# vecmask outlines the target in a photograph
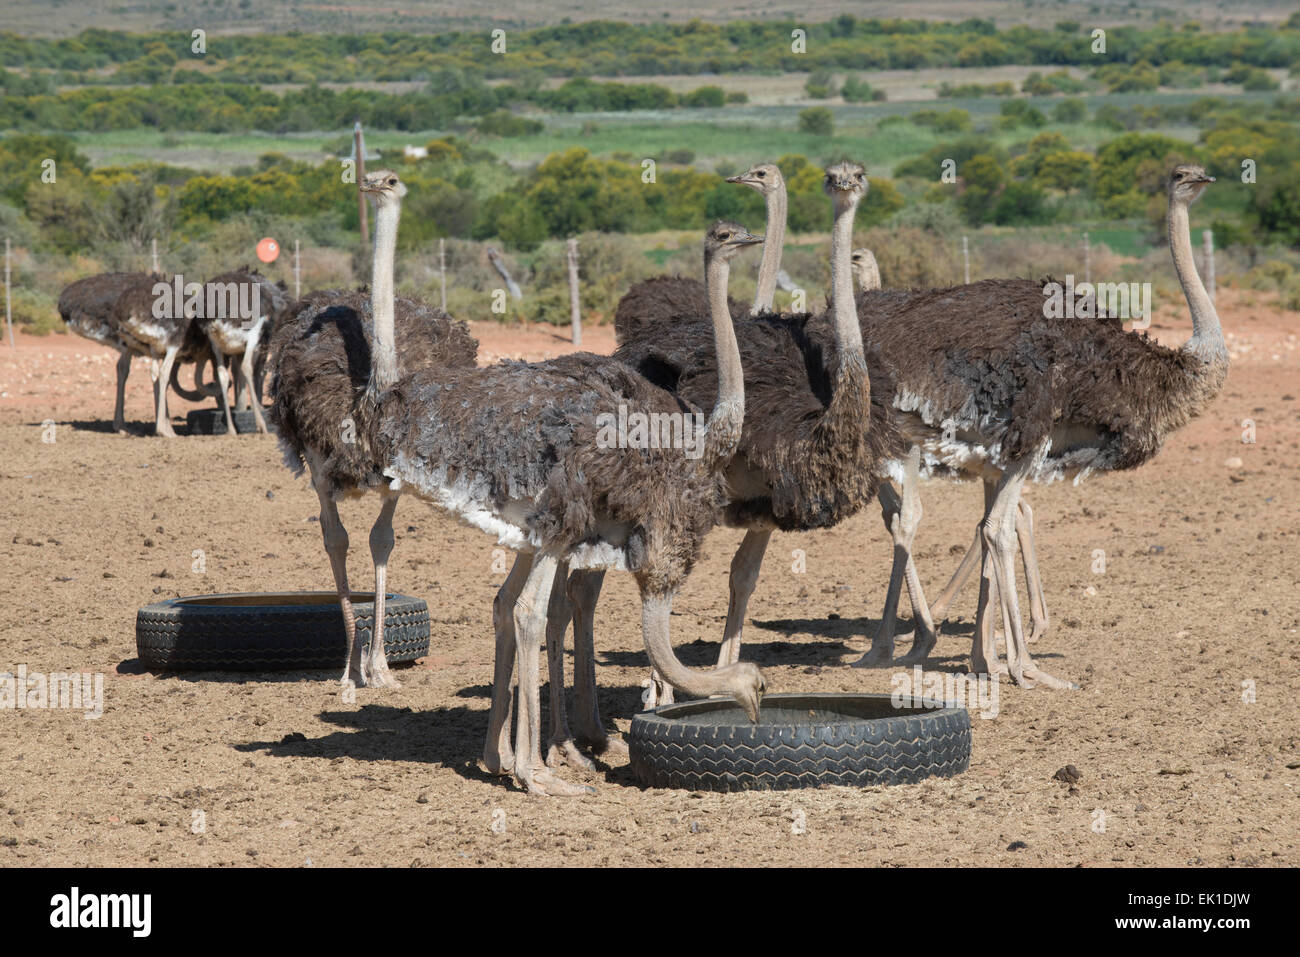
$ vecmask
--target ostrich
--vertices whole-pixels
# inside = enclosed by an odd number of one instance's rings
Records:
[[[669,321],[676,319],[691,319],[708,316],[710,307],[705,285],[696,279],[679,276],[657,276],[634,284],[620,299],[615,311],[615,329],[620,336],[626,328],[647,318]],[[782,174],[777,166],[765,163],[756,165],[742,174],[727,178],[727,182],[748,186],[761,194],[765,200],[767,219],[763,252],[759,269],[756,295],[750,314],[757,315],[771,311],[779,274],[786,226],[787,196]],[[728,306],[734,318],[743,316],[743,308],[729,298]]]
[[[287,464],[300,475],[305,464],[320,502],[320,524],[344,618],[348,650],[341,685],[400,687],[388,668],[382,638],[387,560],[394,542],[392,520],[401,486],[382,475],[385,463],[369,437],[378,413],[377,399],[399,378],[398,355],[406,369],[474,367],[477,343],[464,324],[415,300],[394,296],[394,261],[400,202],[406,189],[392,172],[381,170],[367,174],[360,189],[377,204],[371,296],[363,291],[325,291],[307,294],[273,333],[271,421],[276,425]],[[364,659],[357,639],[346,565],[349,540],[337,510],[337,499],[377,491],[383,501],[369,538],[375,574],[375,625],[368,655]]]
[[[989,280],[965,286],[913,294],[906,299],[859,296],[862,329],[895,361],[899,382],[894,404],[902,429],[923,454],[925,474],[954,474],[993,482],[978,532],[982,559],[980,596],[972,652],[972,671],[1008,673],[1017,684],[1041,683],[1054,689],[1074,686],[1039,669],[1030,658],[1016,596],[1014,565],[1020,495],[1024,483],[1069,478],[1079,482],[1092,472],[1135,468],[1156,456],[1168,435],[1199,414],[1220,391],[1229,367],[1220,320],[1194,266],[1188,209],[1214,179],[1199,165],[1178,165],[1169,179],[1167,227],[1171,257],[1193,321],[1193,335],[1179,350],[1163,347],[1137,331],[1125,332],[1119,318],[1054,318],[1047,313],[1043,283],[1020,280]],[[1007,665],[996,664],[994,604],[1007,636]],[[895,564],[908,559],[896,550]]]
[[[858,287],[860,292],[864,292],[881,289],[881,279],[878,265],[873,253],[870,249],[863,247],[854,250],[852,256],[852,267],[858,278]]]
[[[506,362],[484,369],[421,369],[401,379],[381,401],[372,441],[385,449],[386,473],[468,524],[482,529],[520,554],[496,601],[497,666],[485,764],[497,773],[510,770],[531,793],[570,795],[587,791],[564,782],[540,761],[538,655],[555,578],[561,565],[581,570],[625,569],[634,573],[641,596],[643,639],[652,664],[664,678],[693,695],[729,694],[755,722],[764,685],[760,670],[748,662],[712,671],[689,670],[676,659],[668,634],[672,599],[696,561],[705,534],[717,520],[724,503],[724,473],[742,433],[745,403],[741,361],[725,294],[731,257],[762,240],[733,223],[717,222],[705,235],[704,258],[717,358],[716,395],[707,422],[676,397],[611,358],[578,353],[541,363]],[[668,415],[681,424],[681,447],[663,449],[613,425],[624,414]],[[507,739],[509,672],[518,657],[520,699],[513,753]]]
[[[883,477],[883,462],[902,450],[888,413],[893,386],[878,356],[866,351],[854,308],[850,256],[854,212],[868,188],[865,173],[859,165],[845,162],[827,169],[824,186],[833,203],[831,312],[820,318],[759,314],[737,327],[749,401],[746,429],[728,472],[724,523],[747,531],[731,565],[729,609],[717,665],[724,668],[738,663],[744,613],[773,529],[802,530],[831,526],[856,513],[877,491]],[[656,316],[628,322],[616,357],[691,402],[697,402],[712,389],[719,370],[707,350],[699,319],[681,329],[682,346],[674,349],[669,336],[672,323]],[[571,579],[576,649],[591,644],[591,614],[600,582],[591,572]],[[652,677],[645,699],[648,707],[673,700],[673,689]],[[593,709],[579,691],[579,713],[585,718]]]
[[[155,310],[155,286],[161,284],[171,287],[173,282],[157,274],[133,273],[108,273],[74,282],[62,292],[59,302],[60,315],[74,332],[118,350],[114,430],[124,432],[124,398],[131,357],[136,354],[149,356],[156,363],[157,371],[154,377],[155,431],[159,436],[176,437],[167,410],[167,385],[174,375],[177,364],[199,360],[207,349],[192,330],[192,319],[182,302],[172,303],[171,308]]]
[[[256,384],[255,365],[290,302],[285,291],[258,273],[244,267],[238,270],[222,274],[208,281],[204,289],[204,307],[194,322],[210,344],[214,361],[215,373],[220,385],[220,401],[225,417],[228,434],[236,434],[227,393],[230,385],[226,361],[235,362],[236,396],[242,391],[249,400],[258,431],[265,434],[267,430],[261,407],[261,391]],[[256,315],[244,315],[244,309],[254,310]]]

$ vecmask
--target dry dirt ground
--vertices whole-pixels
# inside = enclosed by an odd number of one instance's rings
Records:
[[[1031,490],[1053,629],[1034,650],[1045,668],[1082,684],[1075,693],[1001,687],[999,716],[973,720],[973,757],[967,774],[903,787],[722,795],[639,789],[625,765],[572,775],[598,788],[588,799],[536,799],[479,769],[491,671],[491,598],[504,576],[494,569],[493,542],[410,499],[400,505],[390,581],[394,590],[427,598],[432,616],[431,656],[400,672],[401,691],[360,690],[356,705],[342,704],[334,673],[156,676],[140,669],[132,633],[136,608],[161,597],[208,592],[331,588],[312,492],[282,466],[274,440],[251,436],[161,440],[146,435],[148,372],[138,363],[129,387],[130,436],[109,432],[113,365],[106,351],[67,335],[0,345],[0,501],[4,501],[1,670],[103,672],[104,716],[93,721],[71,711],[0,710],[0,865],[756,864],[897,865],[1295,865],[1300,859],[1295,793],[1300,781],[1296,694],[1300,683],[1300,388],[1297,316],[1223,290],[1220,306],[1236,360],[1224,393],[1151,464],[1135,472]],[[874,508],[837,529],[812,535],[776,534],[751,607],[744,654],[764,667],[770,691],[888,691],[891,672],[848,669],[877,624],[890,551]],[[597,618],[600,701],[607,720],[626,732],[645,671],[635,590],[628,576],[610,575]],[[689,664],[712,663],[726,608],[726,570],[739,533],[718,529],[674,610],[674,641]],[[971,537],[981,492],[972,486],[926,487],[918,564],[933,596]],[[960,672],[969,654],[975,596],[968,586],[942,630],[933,669]],[[550,354],[565,349],[562,333],[480,327],[485,356]],[[352,583],[370,576],[366,537],[375,504],[362,500],[343,507],[353,539]],[[1178,312],[1156,317],[1156,333],[1177,343],[1190,332]],[[608,329],[588,329],[589,347],[610,350]],[[1066,764],[1082,772],[1074,787],[1052,778]],[[206,551],[206,573],[191,573],[193,549]],[[1257,443],[1242,444],[1245,418],[1255,421]],[[793,550],[806,551],[806,571],[794,573]]]

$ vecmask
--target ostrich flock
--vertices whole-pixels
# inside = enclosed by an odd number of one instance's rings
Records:
[[[586,752],[625,755],[626,745],[608,735],[597,706],[593,622],[604,574],[613,568],[633,574],[641,595],[643,641],[652,667],[643,698],[648,708],[672,701],[677,688],[694,697],[731,696],[755,722],[766,683],[758,666],[741,660],[742,627],[769,539],[775,529],[807,531],[836,525],[878,499],[895,554],[879,630],[855,668],[920,664],[936,646],[934,617],[943,614],[977,563],[981,572],[970,672],[999,674],[1024,687],[1074,688],[1035,665],[1028,648],[1050,625],[1023,485],[1135,467],[1157,455],[1166,436],[1200,412],[1223,386],[1228,358],[1218,317],[1193,263],[1188,208],[1213,180],[1200,165],[1177,165],[1168,181],[1168,244],[1195,330],[1180,349],[1165,348],[1113,317],[1054,319],[1044,307],[1044,280],[994,279],[939,289],[884,290],[871,251],[853,248],[854,215],[869,186],[863,167],[846,161],[824,171],[832,218],[828,307],[821,313],[782,313],[773,308],[786,224],[786,187],[777,166],[763,163],[729,180],[763,194],[768,214],[764,238],[732,222],[716,221],[703,237],[703,280],[664,275],[631,286],[616,310],[617,352],[480,366],[467,324],[394,289],[394,255],[405,186],[392,171],[370,172],[359,187],[377,210],[370,289],[311,292],[296,302],[256,272],[225,273],[208,284],[256,288],[261,308],[238,319],[205,316],[202,297],[159,318],[153,291],[163,276],[116,273],[81,280],[64,290],[59,311],[75,332],[120,350],[114,423],[121,430],[126,376],[135,353],[153,358],[157,432],[172,435],[165,404],[168,384],[186,397],[217,396],[231,432],[230,371],[234,371],[235,407],[248,404],[261,431],[261,371],[272,371],[270,416],[289,467],[309,473],[347,635],[343,686],[399,687],[385,660],[382,628],[394,512],[400,495],[411,492],[518,553],[494,603],[495,669],[484,764],[536,794],[575,795],[592,790],[564,780],[560,767],[593,767]],[[718,523],[746,530],[731,565],[729,606],[716,668],[687,668],[675,655],[669,633],[672,600],[693,568],[707,532]],[[911,552],[921,513],[918,483],[933,478],[984,483],[984,505],[969,552],[934,605],[928,605]],[[349,542],[336,502],[370,492],[380,499],[369,541],[375,576],[375,634],[366,649],[357,642],[346,564]],[[758,243],[763,247],[755,300],[747,310],[727,296],[732,259]],[[625,414],[682,423],[672,442],[641,441],[625,430],[611,443],[608,422]],[[909,591],[915,629],[908,654],[894,658],[895,614],[904,582]],[[571,619],[574,632],[574,726],[570,731],[564,697],[563,641]],[[545,754],[541,743],[539,657],[544,637],[550,672],[550,733]],[[1021,556],[1031,608],[1028,636],[1017,599],[1015,553]],[[195,390],[180,388],[177,368],[195,362]],[[517,673],[518,703],[513,741],[509,729]],[[995,646],[999,627],[1005,636],[1005,664]],[[214,365],[214,381],[202,382],[203,363]]]

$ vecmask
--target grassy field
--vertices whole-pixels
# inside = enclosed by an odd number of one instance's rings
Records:
[[[0,28],[30,35],[55,36],[74,34],[86,28],[142,30],[206,28],[213,33],[242,33],[270,31],[341,32],[391,30],[414,32],[530,27],[596,19],[632,22],[755,19],[798,19],[819,23],[847,10],[860,17],[948,19],[989,18],[1001,25],[1050,26],[1059,20],[1087,18],[1109,25],[1196,21],[1211,29],[1228,28],[1244,22],[1279,23],[1295,9],[1285,0],[1253,0],[1249,5],[1216,0],[1094,0],[1088,4],[1045,0],[886,0],[865,4],[847,4],[840,0],[809,0],[785,4],[738,4],[731,0],[559,0],[542,4],[521,0],[502,0],[487,6],[476,0],[381,0],[375,4],[337,0],[250,3],[222,0],[189,3],[159,0],[104,3],[93,0],[6,0]]]

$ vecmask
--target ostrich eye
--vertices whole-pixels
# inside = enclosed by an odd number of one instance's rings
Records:
[[[397,185],[397,179],[394,177],[388,179],[388,185],[393,186]]]
[[[766,173],[762,170],[756,171],[756,176],[760,179],[765,177]]]

